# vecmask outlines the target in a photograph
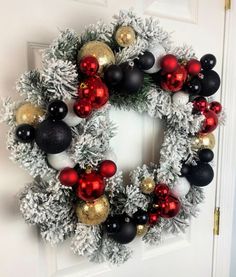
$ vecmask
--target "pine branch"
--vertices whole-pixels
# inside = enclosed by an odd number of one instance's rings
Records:
[[[74,64],[76,64],[77,59],[78,43],[78,36],[75,31],[70,29],[66,29],[66,30],[60,32],[60,34],[57,39],[56,38],[50,46],[50,47],[45,50],[43,54],[43,60],[46,65],[50,60],[52,60],[56,59],[66,61],[70,61]]]
[[[84,256],[88,256],[88,257],[94,253],[100,246],[102,242],[101,233],[101,227],[98,225],[91,226],[80,223],[77,223],[77,226],[75,232],[75,236],[74,236],[71,244],[71,248],[74,253],[78,255]]]
[[[20,94],[20,95],[24,97],[25,101],[41,106],[45,106],[46,94],[46,85],[39,71],[35,70],[34,70],[27,72],[21,76],[17,83],[16,89]]]
[[[71,189],[66,187],[62,187],[60,183],[52,178],[48,183],[40,178],[36,178],[31,184],[27,185],[24,189],[19,195],[20,209],[24,218],[27,223],[33,225],[37,224],[40,230],[40,232],[43,238],[48,241],[52,244],[55,244],[60,242],[71,236],[74,232],[77,219],[75,215],[73,205],[74,197]]]

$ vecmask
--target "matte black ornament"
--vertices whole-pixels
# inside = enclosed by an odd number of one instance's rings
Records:
[[[18,126],[17,127],[15,133],[17,140],[23,143],[28,143],[34,140],[35,136],[35,128],[28,124],[22,124]]]
[[[145,53],[139,55],[138,58],[140,59],[137,59],[137,63],[138,67],[142,70],[147,70],[151,68],[154,64],[155,62],[155,58],[153,54],[151,52],[148,51],[144,52]]]
[[[198,155],[201,162],[209,162],[213,160],[214,156],[214,154],[212,150],[210,149],[206,149],[208,148],[204,149],[203,149],[198,152]]]
[[[126,244],[130,242],[135,238],[137,230],[136,225],[132,220],[132,219],[127,216],[120,216],[119,219],[120,227],[119,231],[109,235],[109,236],[117,242],[122,244]]]
[[[105,229],[108,234],[112,234],[116,233],[120,230],[121,226],[120,221],[120,217],[116,216],[112,216],[114,217],[109,217],[105,223],[104,224]]]
[[[195,94],[199,94],[201,90],[202,86],[201,85],[201,81],[197,78],[193,78],[187,83],[186,88],[189,93]]]
[[[203,75],[203,79],[201,79],[201,83],[202,87],[200,94],[200,95],[205,96],[210,96],[212,95],[219,89],[220,85],[220,78],[218,74],[214,71],[213,70],[209,70],[209,71],[204,70],[201,72]]]
[[[68,109],[67,105],[62,101],[60,100],[55,100],[51,102],[50,102],[48,106],[48,113],[54,118],[60,120],[64,118],[67,115]]]
[[[36,142],[39,148],[47,153],[54,154],[59,153],[67,149],[71,143],[72,139],[72,135],[70,127],[67,124],[62,121],[53,120],[49,118],[39,124],[36,130],[35,139]]]
[[[137,211],[137,212],[133,214],[133,218],[136,224],[139,225],[143,225],[147,223],[149,218],[148,215],[148,213],[146,211],[141,210]]]
[[[197,186],[201,187],[210,184],[214,177],[214,172],[211,166],[207,163],[200,162],[195,166],[191,166],[190,171],[190,172],[186,177],[191,184]]]
[[[115,86],[119,85],[123,77],[123,73],[121,68],[119,67],[121,66],[116,65],[112,64],[114,65],[110,65],[105,71],[104,76],[105,81],[108,86]]]
[[[141,88],[143,84],[144,78],[144,73],[139,69],[135,66],[133,67],[125,65],[126,66],[122,66],[123,74],[122,87],[125,92],[130,93],[134,93],[138,92]]]
[[[212,54],[207,54],[203,56],[200,60],[201,64],[203,69],[208,70],[209,70],[213,69],[216,64],[216,57]]]
[[[186,164],[183,164],[181,170],[181,176],[187,176],[189,174],[190,170],[190,166]]]

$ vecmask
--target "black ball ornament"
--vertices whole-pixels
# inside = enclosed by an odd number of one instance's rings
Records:
[[[216,57],[212,54],[207,54],[205,55],[200,59],[201,65],[204,70],[209,70],[213,69],[216,64]]]
[[[143,53],[138,56],[138,60],[136,62],[138,66],[141,70],[146,70],[151,69],[155,62],[155,58],[154,56],[151,52],[147,51]]]
[[[34,140],[35,136],[35,128],[28,124],[22,124],[18,126],[17,127],[15,133],[17,140],[23,143],[28,143]]]
[[[186,88],[186,90],[190,93],[195,94],[199,94],[201,90],[202,86],[201,85],[201,81],[197,78],[193,78],[187,83]]]
[[[121,68],[120,67],[120,66],[114,64],[112,65],[111,65],[106,69],[104,73],[104,77],[105,81],[108,86],[112,86],[113,87],[119,85],[123,77],[123,73]]]
[[[214,172],[211,166],[207,163],[200,162],[195,166],[191,166],[189,175],[186,176],[186,177],[191,184],[197,186],[202,187],[207,185],[210,184],[214,177]]]
[[[71,143],[72,139],[72,135],[70,127],[65,123],[62,121],[55,120],[48,118],[39,124],[36,130],[35,139],[36,142],[39,148],[47,153],[54,154],[59,153],[67,149]]]
[[[190,170],[190,166],[186,164],[183,164],[180,173],[181,171],[181,176],[187,176],[189,174]]]
[[[118,216],[113,216],[115,217],[109,217],[105,223],[104,222],[105,231],[109,234],[117,233],[120,229],[121,228],[120,219]]]
[[[144,78],[144,73],[139,69],[135,66],[131,67],[132,66],[122,66],[123,74],[122,87],[125,92],[130,93],[134,93],[138,92],[141,88],[143,84]]]
[[[148,215],[148,213],[146,211],[141,210],[137,211],[137,212],[133,214],[133,218],[136,224],[139,225],[143,225],[147,223],[149,218]]]
[[[49,115],[55,119],[60,120],[61,120],[67,115],[68,109],[67,105],[62,101],[60,100],[55,100],[51,102],[50,102],[48,106],[48,111]]]
[[[201,84],[202,88],[200,94],[202,96],[210,96],[212,95],[219,89],[220,85],[220,78],[218,74],[214,71],[213,70],[209,70],[209,71],[204,70],[201,72],[203,75],[203,79],[201,79]]]
[[[119,221],[120,227],[118,231],[108,235],[112,238],[112,239],[121,244],[126,244],[130,242],[135,238],[137,230],[136,225],[132,220],[130,217],[126,216],[122,215],[124,216],[119,216]]]
[[[212,150],[210,149],[206,149],[208,148],[204,149],[203,149],[198,152],[198,155],[201,162],[209,162],[213,160],[214,156],[214,154]]]

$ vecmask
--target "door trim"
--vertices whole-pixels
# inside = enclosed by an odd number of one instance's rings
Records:
[[[223,51],[222,76],[222,91],[219,99],[227,114],[226,125],[220,128],[218,135],[218,154],[216,184],[217,182],[216,203],[216,207],[220,207],[221,214],[220,219],[220,227],[219,236],[214,236],[213,257],[213,266],[212,277],[217,277],[230,276],[231,254],[231,246],[233,229],[234,207],[234,199],[236,180],[236,172],[235,168],[236,162],[236,130],[235,126],[236,118],[236,72],[235,68],[236,60],[235,50],[236,46],[236,39],[234,35],[234,30],[236,23],[236,10],[232,9],[225,12]]]

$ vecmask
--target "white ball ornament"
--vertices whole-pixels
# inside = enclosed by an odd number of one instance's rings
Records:
[[[63,120],[68,126],[72,127],[78,125],[83,119],[77,116],[74,112],[73,105],[74,107],[74,103],[75,101],[73,100],[69,100],[71,101],[66,101],[67,106],[68,108],[68,112],[64,119]]]
[[[113,150],[112,149],[108,149],[104,154],[104,159],[106,160],[110,160],[116,163],[117,163],[117,156]]]
[[[153,66],[149,69],[144,71],[145,73],[152,74],[157,72],[161,69],[160,65],[160,61],[163,56],[166,55],[166,52],[163,46],[158,43],[150,47],[150,48],[146,50],[150,52],[154,55],[155,59],[155,62]]]
[[[173,193],[178,197],[184,197],[189,191],[191,186],[187,179],[184,177],[180,177],[175,184],[172,190]]]
[[[53,168],[57,170],[60,170],[67,167],[73,168],[75,166],[75,162],[71,159],[66,151],[63,151],[63,152],[56,154],[47,154],[47,158],[49,165]]]
[[[181,91],[173,93],[172,100],[173,103],[177,105],[186,105],[189,101],[189,94],[185,92]]]

